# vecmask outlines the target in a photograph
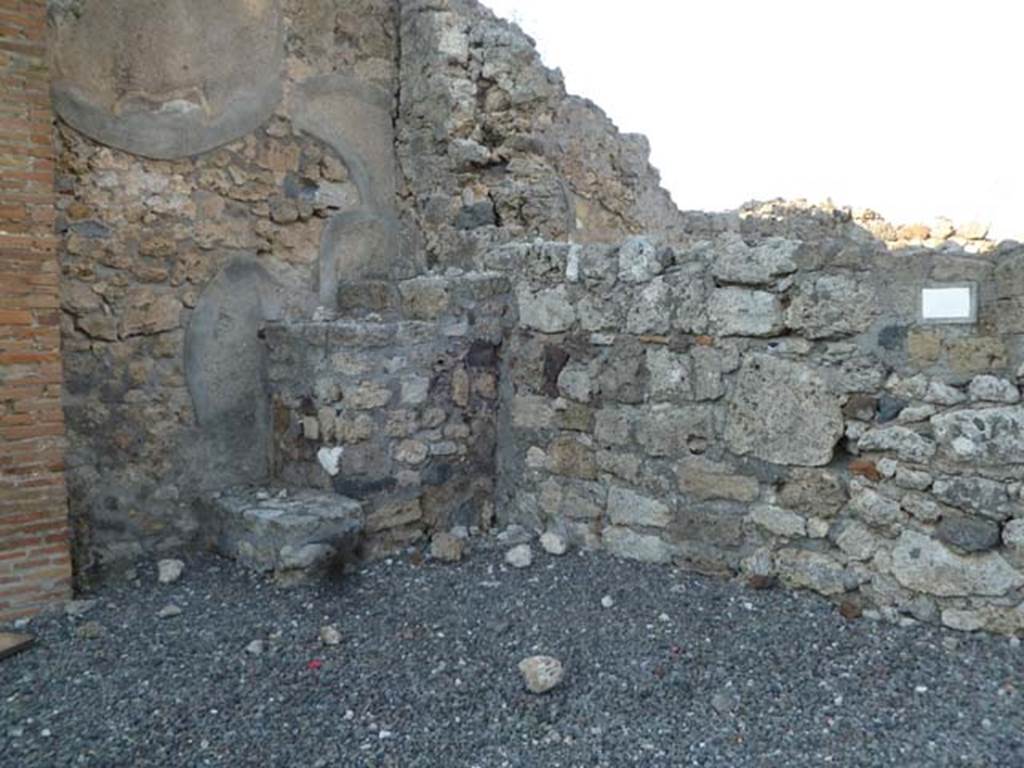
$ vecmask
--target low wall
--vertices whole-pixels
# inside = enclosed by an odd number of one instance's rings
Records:
[[[493,517],[499,355],[507,302],[507,280],[499,275],[477,274],[464,277],[423,277],[399,283],[367,283],[342,287],[340,302],[350,316],[344,319],[269,324],[265,331],[274,427],[272,470],[274,481],[290,487],[331,489],[366,503],[366,555],[386,552],[422,537],[426,532],[456,526],[487,527]]]
[[[1024,467],[1024,412],[1018,388],[1024,249],[1012,245],[975,255],[970,243],[947,242],[892,251],[848,218],[749,218],[685,251],[660,248],[639,237],[619,247],[537,243],[499,248],[487,255],[484,266],[511,273],[519,321],[505,352],[503,421],[510,426],[499,457],[499,517],[562,532],[579,545],[605,548],[619,555],[719,573],[745,573],[764,583],[779,580],[886,616],[1007,632],[1024,631],[1024,510],[1020,497]],[[918,295],[923,284],[964,281],[979,285],[979,322],[971,325],[923,325],[918,319]]]

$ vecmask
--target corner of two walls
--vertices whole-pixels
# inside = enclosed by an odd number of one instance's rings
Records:
[[[640,143],[621,139],[597,109],[566,96],[558,76],[542,67],[527,37],[473,2],[434,2],[265,0],[197,7],[204,33],[239,24],[245,39],[267,37],[256,65],[282,74],[260,85],[282,99],[275,104],[251,94],[242,101],[255,108],[236,115],[232,86],[247,87],[245,51],[219,51],[214,62],[166,10],[143,15],[129,2],[118,25],[97,17],[54,14],[55,99],[64,121],[58,127],[58,198],[69,457],[68,479],[80,576],[100,566],[193,544],[200,528],[194,496],[229,484],[264,479],[273,464],[261,446],[274,439],[273,411],[252,405],[272,379],[265,348],[251,339],[258,323],[309,320],[319,305],[345,313],[350,297],[436,269],[467,269],[493,244],[533,235],[579,237],[583,219],[602,222],[586,231],[640,230],[651,217],[639,210],[657,186]],[[111,41],[125,23],[159,41],[158,55],[129,51],[122,70],[131,72],[131,99],[99,63],[119,50]],[[217,71],[206,91],[165,67],[174,57],[190,60],[192,72]],[[586,159],[598,144],[611,146],[610,167],[588,172]],[[595,218],[583,215],[582,194],[594,195]],[[170,118],[158,107],[171,101],[180,113]],[[583,117],[590,128],[576,136],[571,126]],[[193,137],[193,146],[169,146],[182,135]],[[631,171],[617,176],[612,162]]]
[[[61,300],[66,388],[64,403],[70,439],[68,479],[80,578],[99,567],[194,544],[202,521],[197,519],[196,496],[231,484],[265,480],[269,471],[270,411],[263,404],[268,375],[266,351],[256,335],[262,323],[311,316],[340,271],[348,277],[387,270],[411,252],[394,204],[393,111],[397,54],[392,3],[386,0],[344,3],[262,0],[256,3],[195,3],[190,12],[203,29],[174,17],[173,7],[143,8],[131,3],[110,4],[103,12],[122,13],[116,25],[87,14],[51,17],[58,109],[57,217],[62,273]],[[159,37],[159,56],[128,50],[124,63],[137,92],[130,103],[109,103],[122,90],[101,71],[71,66],[92,48],[100,61],[122,49],[111,41],[126,24],[147,39]],[[238,50],[217,49],[215,58],[192,35],[215,34],[227,26],[237,31]],[[277,96],[270,102],[247,93],[254,66],[270,72],[258,85]],[[184,59],[204,85],[189,85],[167,63]],[[165,126],[168,102],[176,104],[180,125]],[[266,37],[254,62],[245,41]],[[191,138],[193,146],[167,146],[167,136]],[[61,93],[76,94],[81,104],[69,105]]]
[[[108,561],[187,544],[198,529],[189,496],[203,485],[267,474],[267,466],[244,472],[246,436],[225,430],[209,449],[186,361],[186,330],[200,314],[209,318],[204,338],[229,340],[196,356],[223,360],[237,327],[251,328],[249,305],[230,309],[235,298],[258,293],[269,346],[254,363],[285,409],[268,427],[277,448],[274,470],[290,482],[324,484],[314,459],[318,446],[350,446],[348,476],[372,495],[382,466],[408,481],[380,525],[396,545],[429,528],[458,522],[448,501],[472,497],[478,516],[493,493],[500,519],[559,529],[582,545],[714,572],[739,572],[812,590],[891,617],[1005,631],[1021,630],[1021,457],[1013,439],[1021,423],[1018,385],[1024,257],[1012,246],[978,254],[987,244],[946,233],[889,232],[877,218],[854,221],[842,211],[770,206],[723,215],[678,213],[648,163],[645,143],[619,133],[594,105],[566,94],[559,74],[543,67],[528,37],[471,1],[331,4],[290,0],[283,4],[283,100],[267,123],[211,152],[182,160],[152,160],[99,145],[66,125],[60,127],[59,188],[72,511],[93,533],[85,548]],[[924,281],[976,281],[983,311],[976,327],[924,327],[916,322],[917,292]],[[445,486],[430,468],[457,462],[497,487],[439,490],[434,512],[401,507],[402,495]],[[259,267],[261,288],[251,291],[217,277],[240,259]],[[234,403],[232,368],[206,363],[205,388]],[[368,399],[352,413],[327,385],[340,380]],[[286,363],[309,333],[316,338],[307,359]],[[311,317],[324,304],[343,317],[319,326]],[[434,396],[453,420],[438,423]],[[480,357],[480,340],[501,354]],[[223,471],[207,472],[215,453]]]

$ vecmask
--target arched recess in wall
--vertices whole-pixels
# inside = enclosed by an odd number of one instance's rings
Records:
[[[391,258],[400,252],[399,224],[393,216],[365,210],[357,210],[338,214],[331,218],[322,236],[318,264],[318,288],[320,305],[329,308],[336,308],[338,289],[341,281],[385,280],[395,276],[395,265]]]
[[[266,348],[259,336],[260,325],[268,318],[280,315],[283,300],[282,289],[253,257],[238,257],[229,262],[205,288],[194,310],[185,338],[185,364],[186,382],[194,405],[199,431],[190,456],[206,489],[217,489],[239,483],[264,480],[269,472],[271,417],[267,391]]]
[[[420,271],[414,256],[415,251],[396,214],[395,205],[397,168],[394,151],[393,95],[384,90],[340,73],[310,78],[297,86],[290,95],[288,107],[295,127],[325,142],[346,165],[360,195],[361,209],[338,214],[332,218],[321,239],[318,274],[318,294],[321,305],[334,309],[339,282],[409,277]]]
[[[159,159],[174,159],[200,154],[250,133],[271,115],[281,99],[284,46],[284,26],[279,0],[51,0],[49,10],[51,32],[50,63],[54,109],[68,124],[99,142],[143,156]]]

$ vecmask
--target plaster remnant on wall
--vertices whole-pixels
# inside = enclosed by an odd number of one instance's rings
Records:
[[[98,141],[148,157],[170,159],[190,156],[221,146],[252,131],[270,117],[281,98],[284,51],[284,22],[278,0],[225,0],[211,4],[202,0],[110,0],[90,3],[51,14],[52,39],[51,52],[52,91],[55,109],[62,119]]]

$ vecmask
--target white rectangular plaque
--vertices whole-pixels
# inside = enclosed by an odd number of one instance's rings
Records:
[[[926,323],[975,323],[977,316],[977,308],[976,287],[970,284],[935,285],[922,288],[920,302],[920,319]]]

